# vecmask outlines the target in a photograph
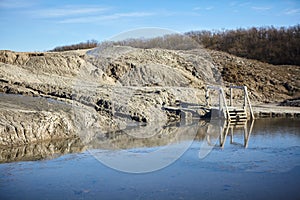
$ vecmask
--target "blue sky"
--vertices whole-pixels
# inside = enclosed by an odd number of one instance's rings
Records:
[[[193,30],[214,30],[242,28],[265,26],[274,26],[276,27],[297,25],[300,21],[300,0],[258,0],[254,1],[220,0],[211,1],[191,0],[174,1],[168,0],[161,1],[155,0],[0,0],[0,24],[1,30],[0,45],[0,49],[8,49],[16,51],[42,51],[51,49],[58,46],[77,43],[92,39],[100,41],[106,40],[113,36],[125,31],[135,29],[147,27],[154,27],[170,29],[182,33]]]

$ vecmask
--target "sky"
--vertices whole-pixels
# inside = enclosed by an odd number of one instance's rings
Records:
[[[127,31],[137,29],[154,27],[173,31],[183,33],[194,30],[221,30],[267,26],[279,27],[283,26],[287,27],[299,24],[300,20],[300,0],[255,0],[251,1],[247,0],[242,1],[232,0],[131,0],[0,0],[0,50],[4,49],[16,51],[46,51],[58,46],[74,44],[93,39],[102,42]]]

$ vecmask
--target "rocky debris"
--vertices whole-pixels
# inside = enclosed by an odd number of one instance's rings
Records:
[[[11,95],[5,95],[1,94],[0,99],[1,99],[0,104],[0,146],[22,145],[25,144],[36,143],[42,141],[56,139],[69,138],[76,137],[74,123],[70,115],[71,106],[57,103],[59,102],[48,101],[44,99]]]
[[[186,78],[183,74],[177,73],[179,72],[175,69],[168,66],[157,64],[148,64],[150,65],[138,66],[140,67],[135,67],[127,73],[122,76],[119,80],[123,86],[179,86],[184,87],[189,86],[190,82],[188,78]]]
[[[204,94],[203,90],[191,88],[175,87],[120,87],[109,87],[103,88],[85,87],[85,92],[82,92],[80,96],[78,95],[72,99],[84,104],[92,106],[102,116],[106,116],[110,117],[112,121],[116,119],[125,123],[132,122],[141,122],[146,123],[159,121],[166,122],[171,119],[167,116],[169,115],[161,108],[164,106],[171,105],[175,105],[176,101],[191,102],[197,104],[202,103]]]
[[[4,51],[0,51],[0,62],[10,65],[14,66],[18,66],[25,69],[35,72],[33,73],[38,73],[54,75],[70,76],[74,76],[86,62],[80,57],[84,56],[79,54],[73,53],[68,54],[60,53],[30,53],[20,52]]]
[[[18,96],[14,95],[0,94],[0,146],[17,146],[27,144],[38,143],[42,141],[46,141],[69,138],[77,138],[92,130],[104,131],[111,130],[115,130],[119,128],[117,123],[107,116],[98,114],[95,109],[76,102],[72,104],[61,101],[40,97]]]
[[[85,55],[81,52],[55,53],[43,53],[39,54],[33,53],[20,53],[8,51],[0,51],[0,92],[20,94],[22,91],[26,94],[46,94],[53,95],[50,93],[64,93],[70,96],[73,85],[79,82],[87,82],[100,85],[113,85],[115,82],[99,69],[83,59]]]
[[[124,86],[182,86],[187,87],[191,86],[196,87],[203,87],[204,83],[203,81],[208,79],[212,81],[214,78],[211,72],[211,77],[207,77],[204,71],[212,70],[208,67],[206,67],[207,62],[196,62],[200,59],[195,58],[188,60],[184,59],[190,54],[185,54],[170,50],[156,49],[138,49],[130,47],[112,46],[108,46],[108,47],[96,49],[86,53],[89,55],[87,58],[89,62],[98,67],[109,76],[119,82]]]
[[[1,101],[0,108],[0,129],[0,146],[13,146],[34,143],[46,140],[75,137],[80,137],[84,142],[89,141],[95,131],[103,133],[114,130],[125,129],[128,124],[151,123],[166,123],[172,119],[169,114],[162,109],[162,105],[171,105],[175,104],[177,98],[182,94],[184,100],[190,96],[192,101],[199,101],[193,90],[185,90],[181,88],[138,88],[114,87],[116,88],[99,88],[98,90],[92,87],[79,95],[74,95],[71,101],[67,102],[39,97],[33,97],[10,95],[2,94],[0,97]],[[176,115],[180,117],[180,112]]]
[[[234,56],[226,53],[215,51],[210,51],[210,54],[216,66],[218,66],[222,76],[225,85],[242,85],[247,86],[250,93],[250,97],[253,102],[262,102],[266,103],[275,102],[279,102],[292,96],[296,96],[300,91],[300,66],[283,66],[273,65],[261,62],[254,60],[246,59]]]

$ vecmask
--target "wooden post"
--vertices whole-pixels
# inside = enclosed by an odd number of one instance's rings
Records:
[[[231,138],[230,142],[232,145],[233,141],[233,127],[229,128],[231,129]]]
[[[223,138],[223,141],[221,146],[223,149],[226,141],[226,140],[229,130],[230,126],[229,125],[225,128],[227,129],[223,131],[225,131]]]
[[[244,104],[243,104],[245,112],[246,112],[247,98],[246,99],[247,88],[245,85],[243,89],[244,95]]]
[[[247,148],[248,146],[248,137],[247,124],[247,120],[244,125],[244,147]]]
[[[252,107],[250,101],[247,90],[247,87],[245,86],[244,85],[245,95],[248,102],[248,105],[250,110],[251,118],[254,119],[255,119]]]
[[[254,124],[254,119],[252,119],[251,122],[250,128],[248,133],[247,134],[247,139],[245,143],[245,148],[247,148],[248,147],[249,139],[251,135]]]
[[[228,107],[226,101],[225,95],[223,90],[224,89],[220,88],[220,93],[221,93],[223,98],[224,104],[226,110],[224,111],[227,111],[222,113],[224,113],[224,117],[230,121],[230,119]]]
[[[231,107],[232,105],[232,87],[230,87],[230,103],[229,101]]]
[[[221,95],[221,90],[219,90],[219,117],[221,117],[222,104],[221,103],[221,97],[222,93]]]
[[[219,86],[207,86],[207,90],[211,89],[219,92],[219,117],[221,117],[221,111],[224,106],[225,106],[225,112],[223,109],[224,118],[229,120],[230,122],[229,116],[229,112],[225,96],[223,89]],[[210,99],[208,95],[209,95],[208,91],[206,94],[206,98]]]

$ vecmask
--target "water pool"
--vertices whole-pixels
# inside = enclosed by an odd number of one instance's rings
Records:
[[[16,150],[2,151],[0,170],[0,199],[300,199],[300,119],[260,119],[255,121],[253,128],[246,142],[243,129],[233,130],[233,135],[228,134],[225,141],[220,140],[218,133],[219,127],[213,125],[208,122],[185,127],[174,139],[172,133],[182,126],[162,127],[161,131],[167,128],[173,131],[166,131],[163,135],[170,134],[167,138],[158,134],[156,138],[134,140],[117,133],[93,143],[87,148],[69,148],[49,156],[44,150],[27,157],[28,150],[34,151],[37,147],[29,147],[16,155]],[[125,151],[132,155],[158,151],[168,145],[173,146],[187,145],[186,150],[168,165],[160,169],[145,173],[130,173],[116,170],[100,161],[95,155],[103,153],[107,156],[115,156]],[[112,149],[107,143],[108,139],[116,148]],[[144,132],[148,127],[140,127],[138,131]],[[206,156],[201,156],[206,147],[211,150],[205,152]],[[172,156],[167,154],[163,157],[167,159]],[[208,141],[207,132],[211,134]],[[213,143],[207,146],[208,142]],[[8,152],[14,153],[11,156]],[[171,145],[167,143],[173,141]],[[219,146],[223,143],[223,148]]]

